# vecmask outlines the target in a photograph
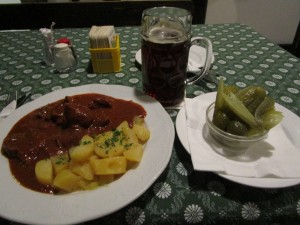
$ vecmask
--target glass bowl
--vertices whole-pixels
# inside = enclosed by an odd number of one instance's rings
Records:
[[[212,121],[214,112],[215,104],[216,103],[211,103],[208,107],[206,111],[206,123],[210,132],[211,136],[216,140],[223,146],[225,147],[220,150],[220,148],[216,148],[215,150],[219,153],[223,155],[236,155],[244,153],[250,146],[260,141],[261,141],[267,137],[268,131],[265,131],[259,134],[251,136],[244,136],[234,135],[224,131],[214,125]]]

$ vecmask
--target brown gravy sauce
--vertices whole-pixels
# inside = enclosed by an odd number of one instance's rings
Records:
[[[141,106],[131,101],[122,100],[99,94],[82,94],[80,95],[68,96],[63,99],[44,106],[31,112],[19,120],[10,131],[4,140],[1,151],[9,160],[10,168],[13,175],[19,182],[22,185],[28,188],[39,192],[50,193],[56,193],[56,190],[49,186],[40,184],[36,179],[34,170],[36,162],[40,160],[63,152],[67,152],[70,147],[78,145],[80,140],[83,135],[88,134],[92,136],[114,129],[122,122],[126,120],[132,126],[134,116],[146,117],[146,110]]]

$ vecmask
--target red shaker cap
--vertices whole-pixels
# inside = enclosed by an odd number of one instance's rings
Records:
[[[70,39],[69,39],[65,37],[61,37],[63,38],[59,38],[57,41],[57,43],[64,43],[70,45],[71,43]]]

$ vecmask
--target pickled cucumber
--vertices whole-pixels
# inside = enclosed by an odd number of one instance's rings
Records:
[[[235,135],[243,136],[247,135],[248,131],[248,128],[246,124],[238,120],[233,120],[229,121],[229,122],[226,128],[226,130],[227,132]]]
[[[222,78],[219,82],[218,87],[213,118],[213,123],[221,129],[229,133],[242,136],[251,136],[272,128],[281,122],[283,118],[283,116],[281,112],[275,110],[275,102],[269,95],[268,97],[264,88],[257,86],[251,86],[241,89],[233,85],[225,86]]]
[[[228,106],[236,115],[237,116],[251,127],[258,127],[259,125],[256,120],[255,118],[240,100],[232,93],[231,92],[229,96],[223,93],[223,95],[222,95],[224,100]]]
[[[262,116],[262,125],[265,129],[269,130],[275,126],[280,123],[283,118],[283,116],[281,112],[274,110],[270,110]]]
[[[255,117],[259,123],[261,123],[266,129],[270,129],[280,123],[283,118],[283,116],[281,112],[275,110],[275,103],[273,99],[267,96],[264,100],[257,108],[255,112]]]
[[[223,101],[224,103],[222,95],[224,87],[224,83],[223,79],[220,79],[220,81],[218,83],[217,96],[216,94],[215,109],[217,110],[221,109],[223,106]]]
[[[266,91],[262,87],[250,86],[248,87],[243,89],[236,93],[236,97],[243,102],[243,103],[249,111],[253,114],[258,106],[260,105],[265,98],[266,96]]]
[[[267,96],[257,108],[255,111],[255,115],[254,113],[256,119],[261,120],[262,116],[267,112],[271,110],[275,110],[274,104],[275,105],[274,99],[268,96]]]
[[[237,86],[233,85],[225,85],[224,87],[224,91],[223,92],[228,95],[230,92],[234,94],[237,94],[235,93],[239,92],[239,88]]]
[[[213,116],[214,124],[220,128],[220,129],[225,130],[226,126],[229,121],[230,118],[234,116],[234,113],[230,110],[226,104],[224,104],[224,100],[222,94],[223,93],[229,94],[230,92],[235,93],[236,93],[240,90],[239,89],[237,86],[233,85],[228,85],[224,86],[224,81],[221,79],[218,84],[217,97],[216,95],[215,108],[214,114]]]
[[[226,113],[221,111],[222,110],[215,110],[214,112],[213,119],[213,123],[218,127],[223,130],[226,130],[227,125],[229,122],[230,121],[229,118]]]

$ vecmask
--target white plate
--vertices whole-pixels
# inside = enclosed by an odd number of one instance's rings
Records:
[[[133,101],[143,106],[147,112],[146,123],[151,132],[151,136],[145,147],[144,154],[142,160],[136,169],[130,170],[119,179],[106,186],[90,191],[81,191],[63,195],[53,195],[40,193],[24,188],[15,181],[10,172],[8,160],[2,155],[0,157],[0,178],[1,182],[0,187],[0,216],[7,219],[28,224],[71,224],[78,223],[100,217],[112,213],[125,206],[136,199],[141,195],[150,187],[163,171],[169,162],[172,150],[175,133],[173,124],[170,117],[161,105],[155,100],[132,88],[123,86],[93,84],[88,85],[63,89],[47,94],[19,108],[15,111],[5,120],[1,123],[0,145],[2,145],[3,140],[11,128],[17,121],[28,113],[39,107],[63,98],[67,95],[73,95],[85,93],[97,93],[111,96],[117,98]]]
[[[203,67],[205,58],[206,52],[205,48],[196,45],[192,45],[190,49],[189,56],[188,67],[188,71],[193,72],[197,72],[201,70],[199,68]],[[137,62],[141,65],[142,61],[141,54],[141,49],[139,49],[136,53],[135,58]],[[215,59],[213,54],[212,57],[211,63],[213,64],[213,63]]]
[[[300,179],[290,178],[291,179],[275,178],[254,178],[240,177],[227,175],[220,173],[216,173],[220,176],[229,180],[242,184],[255,187],[268,188],[279,188],[292,186],[300,183]],[[300,146],[299,135],[300,131],[299,127],[295,126],[296,123],[300,124],[300,120],[299,117],[284,107],[276,103],[276,109],[280,111],[284,114],[284,118],[280,125],[289,138],[294,142],[295,146]],[[182,144],[189,154],[190,153],[187,135],[186,114],[185,106],[179,112],[176,119],[176,130],[179,138]],[[197,99],[202,100],[214,102],[216,96],[216,92],[211,92],[213,93],[204,94],[196,97]],[[201,151],[201,146],[199,146],[199,151]],[[292,132],[291,129],[295,129]],[[206,115],[201,115],[204,117]],[[205,141],[204,139],[201,141]]]

